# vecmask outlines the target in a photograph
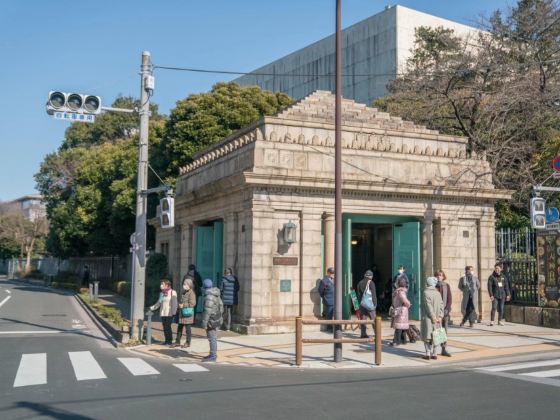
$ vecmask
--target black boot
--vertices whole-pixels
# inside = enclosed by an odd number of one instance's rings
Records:
[[[451,357],[451,354],[447,351],[446,346],[442,346],[442,350],[441,354],[442,356]]]

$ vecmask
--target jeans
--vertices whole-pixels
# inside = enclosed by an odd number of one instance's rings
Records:
[[[172,316],[161,316],[161,321],[162,323],[165,340],[165,344],[172,344],[173,339],[171,326],[174,317]]]
[[[325,319],[328,320],[332,320],[334,317],[334,305],[325,305],[324,307],[324,311]],[[333,326],[331,325],[327,325],[326,330],[328,332],[332,332],[333,330]]]
[[[177,331],[176,340],[176,344],[180,344],[182,333],[183,327],[185,328],[186,334],[186,345],[190,347],[192,337],[192,333],[191,324],[178,324]]]
[[[207,331],[207,336],[209,343],[210,351],[209,355],[212,356],[217,356],[217,330],[215,329],[209,328],[205,331]]]
[[[491,315],[491,321],[493,322],[495,318],[496,308],[498,312],[498,321],[505,319],[504,314],[504,310],[505,298],[499,299],[495,297],[494,298],[492,302]]]
[[[223,318],[224,320],[223,325],[225,329],[229,331],[231,328],[231,321],[232,315],[233,305],[224,305],[224,309]]]
[[[407,335],[406,331],[408,330],[395,329],[394,334],[393,342],[395,345],[406,344],[407,344]]]
[[[467,304],[465,313],[463,317],[462,323],[464,323],[468,320],[471,325],[476,321],[476,313],[473,302],[472,297],[473,296],[470,296]]]
[[[375,320],[376,312],[375,310],[369,311],[365,308],[361,306],[360,307],[360,311],[361,315],[360,319],[363,320],[367,318],[368,317],[373,321]],[[366,337],[367,335],[367,327],[365,324],[361,324],[363,325],[360,325],[361,337]],[[373,322],[372,325],[373,327]]]

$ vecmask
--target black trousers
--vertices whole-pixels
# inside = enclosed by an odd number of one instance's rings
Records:
[[[364,319],[369,318],[373,321],[375,320],[376,312],[375,310],[371,311],[369,311],[365,308],[361,306],[360,305],[361,320],[366,320]],[[360,325],[361,337],[366,337],[366,326],[367,325],[364,324]],[[372,326],[374,326],[373,322],[372,321]]]
[[[473,296],[470,296],[467,304],[465,313],[462,321],[464,324],[467,320],[471,324],[473,324],[476,320],[476,313],[473,302],[472,297]]]
[[[186,342],[187,346],[191,346],[190,345],[192,337],[192,333],[191,324],[178,324],[177,329],[176,341],[175,339],[176,344],[180,344],[182,333],[183,328],[185,329],[186,333]]]
[[[172,328],[173,316],[162,316],[161,318],[163,329],[165,340],[165,344],[172,344],[173,340],[172,332]]]

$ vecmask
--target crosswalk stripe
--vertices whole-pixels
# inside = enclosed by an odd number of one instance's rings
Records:
[[[490,367],[477,368],[481,370],[492,372],[501,372],[513,370],[517,370],[530,368],[537,367],[543,367],[547,366],[560,365],[560,359],[555,359],[553,360],[543,361],[523,363],[502,365]]]
[[[544,371],[539,371],[526,373],[522,373],[519,375],[534,377],[545,378],[549,378],[553,377],[560,376],[560,369],[556,369],[552,370]]]
[[[141,358],[117,358],[134,376],[147,375],[155,375],[161,373],[151,366]]]
[[[102,379],[107,378],[105,374],[93,356],[90,351],[82,351],[78,352],[69,352],[68,354],[73,367],[76,378],[79,381],[85,380]]]
[[[206,372],[209,370],[197,364],[173,364],[173,366],[174,366],[186,373],[193,372]]]
[[[46,353],[37,353],[35,354],[23,354],[21,358],[14,383],[13,387],[20,387],[24,386],[46,384],[47,382],[47,357]]]

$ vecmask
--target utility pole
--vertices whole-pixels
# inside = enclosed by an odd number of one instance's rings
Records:
[[[342,162],[341,115],[341,49],[341,0],[336,0],[336,14],[335,55],[335,312],[334,316],[335,320],[342,320],[342,284],[343,280],[342,259],[342,175],[341,166]],[[342,343],[334,343],[334,362],[342,362]],[[334,339],[342,339],[342,334],[341,325],[335,325],[334,334]]]
[[[148,178],[148,151],[149,107],[150,94],[153,89],[153,79],[149,52],[143,51],[140,74],[141,78],[140,106],[139,113],[140,118],[139,135],[139,149],[137,183],[136,202],[136,226],[133,244],[133,272],[131,298],[131,329],[130,334],[133,339],[140,339],[140,327],[144,317],[145,285],[146,241],[147,198],[144,192],[147,188]]]

